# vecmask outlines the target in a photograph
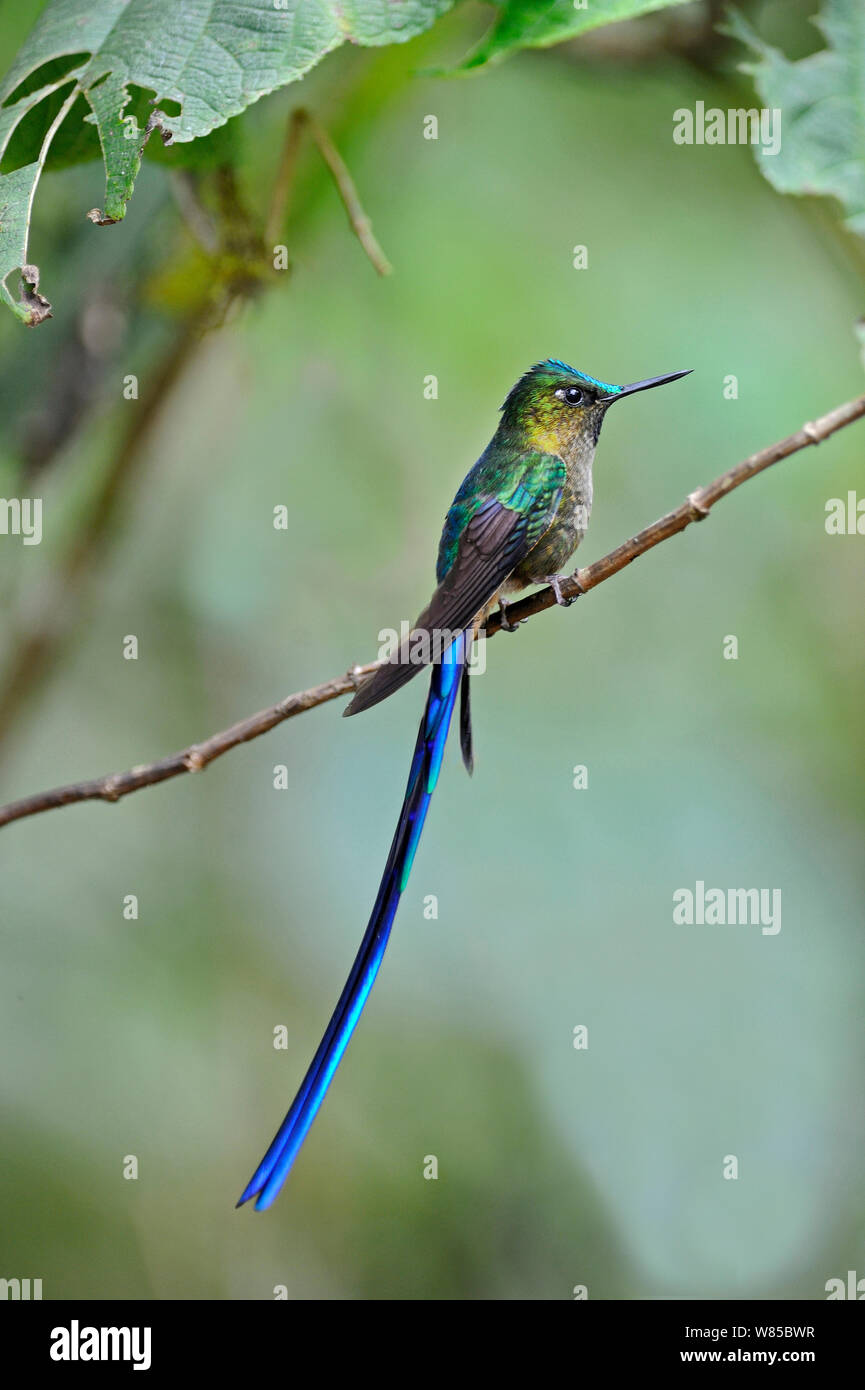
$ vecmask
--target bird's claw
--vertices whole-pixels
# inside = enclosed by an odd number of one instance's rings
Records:
[[[568,607],[572,605],[580,595],[585,592],[579,583],[576,572],[571,576],[561,576],[557,574],[545,576],[545,581],[553,590],[556,602],[560,606]],[[562,584],[563,580],[576,585],[579,591],[577,595],[565,596],[562,592]]]
[[[520,624],[519,620],[511,622],[507,615],[508,611],[508,606],[499,599],[499,622],[501,630],[510,633],[515,632]]]

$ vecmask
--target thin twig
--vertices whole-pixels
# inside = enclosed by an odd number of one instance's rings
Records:
[[[81,801],[94,800],[113,802],[133,791],[164,781],[185,773],[200,771],[232,748],[259,736],[290,717],[354,691],[360,681],[381,663],[375,662],[357,667],[342,676],[300,693],[290,695],[280,702],[243,720],[199,743],[152,763],[135,767],[127,771],[56,789],[0,808],[0,826],[29,815]]]
[[[373,225],[364,210],[348,167],[324,127],[318,123],[312,112],[300,107],[291,114],[274,190],[274,197],[267,220],[267,244],[276,239],[281,226],[298,159],[298,147],[303,131],[309,131],[318,152],[330,171],[355,236],[380,275],[390,275],[392,267],[373,234]]]
[[[132,792],[188,772],[199,771],[234,747],[258,737],[285,720],[354,691],[360,680],[382,665],[381,660],[350,668],[344,675],[290,696],[195,745],[155,762],[134,767],[128,771],[49,790],[0,807],[0,826],[51,809],[88,800],[116,801]],[[560,586],[564,597],[577,597],[604,582],[650,549],[707,516],[714,505],[743,483],[777,462],[810,445],[818,443],[865,414],[865,395],[803,426],[799,431],[742,461],[709,484],[695,490],[679,506],[594,563],[578,571]],[[520,621],[554,605],[557,599],[549,586],[507,608],[510,621]],[[498,612],[487,621],[486,636],[493,636],[500,628]]]
[[[818,444],[840,429],[865,415],[865,395],[805,425],[795,433],[747,458],[710,483],[692,492],[680,506],[662,517],[596,562],[580,570],[560,585],[565,598],[577,597],[603,582],[658,544],[682,531],[693,522],[703,520],[715,504],[743,483],[777,462],[810,445]],[[554,605],[556,601],[552,588],[545,588],[514,604],[508,604],[508,621],[520,621]],[[489,637],[500,626],[497,612],[489,620],[486,630]]]
[[[276,243],[290,206],[290,195],[293,187],[302,134],[307,122],[307,113],[301,108],[296,108],[290,115],[273,189],[265,226],[265,245],[269,247]]]

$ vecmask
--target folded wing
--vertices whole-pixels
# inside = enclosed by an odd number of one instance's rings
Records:
[[[560,499],[565,467],[550,470],[549,465],[533,479],[529,470],[504,502],[500,496],[483,495],[461,534],[455,559],[410,633],[391,660],[377,670],[360,688],[344,712],[351,716],[373,706],[406,684],[423,666],[440,659],[453,637],[468,628],[478,613],[493,600],[504,583],[552,522]],[[527,486],[527,478],[536,483],[534,489]]]

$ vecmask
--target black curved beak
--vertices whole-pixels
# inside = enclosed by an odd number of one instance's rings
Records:
[[[692,369],[642,380],[623,386],[619,391],[599,398],[599,403],[611,403],[631,394],[656,387],[679,379],[691,373]]]

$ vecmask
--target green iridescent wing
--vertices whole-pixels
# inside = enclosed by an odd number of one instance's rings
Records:
[[[546,531],[554,519],[565,479],[565,466],[559,458],[548,454],[526,453],[506,463],[483,456],[464,482],[447,516],[439,556],[439,585],[394,659],[378,669],[359,690],[344,713],[353,715],[383,700],[400,688],[425,665],[439,658],[448,641],[468,627],[479,612],[494,598],[501,586]],[[483,491],[476,490],[477,484],[487,484]]]

